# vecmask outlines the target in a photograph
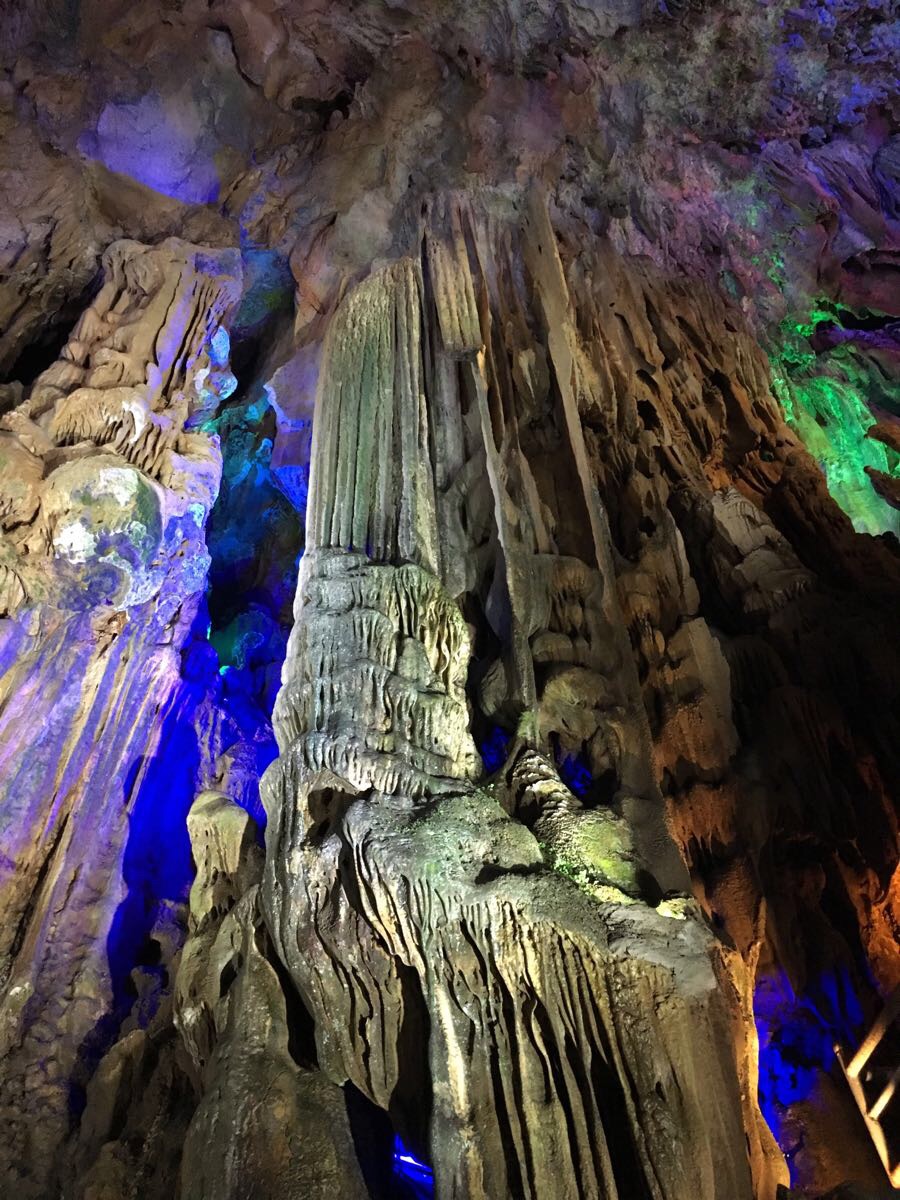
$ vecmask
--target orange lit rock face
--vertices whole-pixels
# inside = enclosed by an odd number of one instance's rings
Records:
[[[710,4],[331,4],[252,0],[152,5],[20,3],[0,36],[0,889],[0,1179],[11,1195],[33,1198],[391,1197],[430,1179],[441,1198],[775,1200],[779,1184],[810,1200],[851,1180],[876,1197],[886,1176],[833,1054],[835,1040],[853,1048],[900,980],[898,937],[897,540],[887,530],[897,489],[897,137],[887,5],[765,5],[737,14]]]

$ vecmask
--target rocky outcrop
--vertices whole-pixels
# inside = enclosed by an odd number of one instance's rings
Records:
[[[184,813],[167,806],[166,774],[153,764],[166,732],[180,723],[191,730],[185,752],[213,779],[223,736],[198,690],[182,680],[180,650],[190,631],[205,580],[204,522],[218,485],[218,449],[197,426],[213,398],[228,393],[227,340],[221,326],[240,293],[236,256],[170,241],[157,248],[118,242],[105,255],[103,286],[74,329],[59,360],[39,376],[23,401],[2,418],[4,468],[2,674],[2,940],[2,1173],[24,1195],[44,1195],[99,1055],[137,1000],[145,1023],[159,999],[161,977],[180,940],[174,911],[190,862],[179,836]],[[149,860],[135,850],[142,838],[157,842]]]
[[[266,953],[268,940],[257,901],[263,861],[251,817],[225,795],[205,792],[198,797],[188,819],[197,874],[191,890],[189,932],[175,982],[175,1022],[202,1082],[203,1098],[187,1128],[182,1161],[180,1195],[187,1197],[244,1197],[249,1195],[363,1198],[367,1193],[355,1164],[355,1155],[342,1092],[315,1070],[299,1068],[289,1050],[292,1038],[280,977]]]
[[[0,1069],[0,1181],[22,1198],[396,1196],[418,1154],[442,1196],[745,1197],[773,1200],[781,1183],[811,1200],[854,1180],[875,1194],[883,1173],[833,1054],[836,1041],[851,1047],[898,982],[898,422],[896,25],[889,0],[732,5],[613,1],[321,4],[274,0],[125,4],[117,0],[22,1],[5,12],[0,38]]]
[[[575,390],[578,346],[559,260],[535,271],[532,296],[521,292],[520,329],[545,328],[517,347],[506,316],[517,298],[495,257],[497,231],[451,200],[451,244],[429,231],[428,277],[409,259],[372,276],[346,299],[332,322],[322,368],[304,559],[276,724],[283,756],[266,777],[264,795],[269,817],[263,896],[276,946],[315,1019],[321,1065],[389,1110],[406,1137],[428,1150],[442,1195],[751,1195],[736,1065],[715,968],[723,964],[702,922],[686,901],[658,905],[680,883],[650,754],[650,740],[616,591],[608,528],[588,460]],[[447,586],[451,581],[474,601],[495,594],[476,639],[492,627],[507,688],[498,707],[514,715],[516,744],[502,781],[482,787],[463,698],[472,663],[471,636]],[[583,809],[552,766],[553,738],[574,736],[565,713],[591,706],[596,725],[582,733],[608,771],[609,808]],[[544,395],[556,390],[554,449],[573,473],[574,494],[555,491],[552,460],[533,468],[522,445],[535,417],[506,382],[541,354]],[[763,1195],[775,1193],[754,1105],[743,1112]],[[481,522],[459,520],[476,480],[470,461],[482,464],[488,480]],[[530,206],[535,253],[555,256],[538,200]],[[476,566],[464,583],[457,572],[460,558]],[[420,1108],[423,1090],[432,1095],[430,1116]],[[573,502],[586,527],[573,528]],[[480,254],[471,266],[466,239]]]

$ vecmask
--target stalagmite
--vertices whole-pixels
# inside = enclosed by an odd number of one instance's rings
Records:
[[[508,517],[513,483],[529,467],[516,446],[517,408],[500,366],[484,355],[503,296],[484,298],[481,349],[473,357],[470,299],[499,269],[483,261],[484,280],[474,284],[454,208],[455,258],[429,238],[430,301],[411,259],[376,273],[346,297],[332,324],[322,366],[304,558],[276,723],[282,756],[265,777],[264,796],[269,818],[263,900],[278,952],[315,1019],[320,1060],[334,1080],[349,1079],[429,1153],[442,1197],[748,1197],[753,1193],[743,1140],[741,1102],[709,934],[686,899],[653,908],[683,875],[670,875],[662,800],[652,788],[647,734],[629,721],[641,704],[614,696],[625,638],[602,517],[594,516],[594,542],[586,560],[568,559],[571,592],[545,571],[556,604],[567,604],[558,634],[577,637],[619,714],[618,815],[584,812],[556,775],[539,712],[531,637],[553,626],[540,574],[525,565],[536,552]],[[441,389],[439,360],[460,359],[459,416],[488,466],[496,524],[495,571],[506,574],[513,654],[519,670],[520,736],[547,783],[521,782],[516,758],[507,779],[480,786],[463,693],[471,655],[468,632],[438,562],[435,540],[443,432],[429,399]],[[554,340],[567,339],[564,313],[548,298],[542,310],[561,396],[570,386]],[[651,844],[633,824],[634,790],[643,779],[659,830]],[[562,860],[587,873],[587,893],[552,866]],[[504,437],[498,450],[489,403],[502,406]],[[523,824],[526,786],[538,816]],[[432,1092],[430,1120],[418,1100],[424,1085]],[[587,470],[579,424],[575,462]]]
[[[0,1039],[4,1067],[0,1080],[0,1169],[16,1180],[19,1163],[39,1163],[22,1195],[44,1195],[69,1128],[70,1111],[93,1071],[105,1028],[121,1023],[124,985],[116,957],[118,931],[131,920],[147,939],[159,914],[144,911],[144,867],[130,867],[129,837],[143,826],[165,830],[167,814],[147,813],[140,789],[166,724],[185,703],[173,630],[190,626],[206,572],[201,530],[216,491],[220,464],[213,442],[186,427],[206,403],[203,388],[228,393],[234,376],[210,362],[210,341],[238,299],[240,263],[230,251],[216,255],[173,239],[156,248],[119,241],[105,254],[103,286],[74,329],[58,360],[39,376],[24,401],[0,418],[9,449],[24,468],[0,538],[0,597],[10,618],[0,629],[0,816],[4,851],[0,864],[0,978],[4,985]],[[161,442],[140,435],[142,430],[167,430]],[[27,1114],[35,1102],[43,1117],[36,1125]],[[80,828],[91,830],[86,846]]]

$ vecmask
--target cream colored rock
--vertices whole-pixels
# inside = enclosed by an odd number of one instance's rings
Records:
[[[589,476],[584,439],[569,397],[561,412],[586,529],[568,528],[548,462],[512,453],[517,409],[488,350],[473,346],[476,327],[465,297],[491,285],[490,272],[474,286],[462,238],[442,243],[429,244],[433,308],[412,259],[375,274],[347,296],[331,327],[320,376],[307,538],[276,721],[282,755],[263,780],[268,819],[262,903],[277,951],[314,1018],[320,1063],[334,1081],[348,1080],[390,1113],[414,1145],[428,1144],[440,1195],[469,1200],[505,1195],[621,1199],[643,1191],[669,1199],[753,1195],[743,1124],[754,1120],[754,1105],[741,1099],[711,938],[694,911],[651,909],[647,892],[667,887],[673,852],[649,758],[636,677],[622,670],[628,637],[618,603],[604,515]],[[520,750],[490,796],[477,787],[463,688],[471,652],[467,627],[442,580],[459,577],[439,553],[434,516],[461,452],[483,455],[491,488],[506,607],[506,658],[485,692],[499,708],[518,704]],[[547,759],[552,735],[592,742],[601,727],[609,743],[615,810],[584,810]],[[551,266],[540,284],[553,373],[565,397],[574,336],[561,279]],[[439,328],[443,354],[464,359],[457,390],[423,352],[422,328]],[[457,231],[465,220],[483,255],[491,253],[488,228],[454,208]],[[547,497],[545,510],[521,507],[522,488]],[[406,1031],[428,1038],[427,1062]],[[420,1107],[423,1091],[433,1096],[428,1124]],[[499,411],[489,412],[489,395],[504,397]]]
[[[287,1007],[279,978],[265,951],[268,943],[257,904],[257,883],[263,866],[252,819],[225,795],[208,792],[198,796],[187,819],[198,873],[191,891],[190,934],[183,951],[175,985],[175,1023],[198,1071],[202,1096],[187,1130],[181,1169],[181,1195],[199,1200],[212,1196],[241,1200],[252,1195],[269,1200],[305,1200],[310,1197],[362,1200],[366,1193],[355,1160],[343,1094],[318,1071],[301,1068],[290,1055]]]
[[[39,1200],[67,1174],[63,1149],[94,1067],[104,1062],[73,1157],[88,1189],[113,1190],[123,1171],[146,1169],[140,1153],[112,1145],[124,1127],[171,1159],[188,1085],[171,1049],[136,1048],[128,1026],[129,990],[153,987],[146,974],[124,978],[116,944],[135,904],[134,837],[146,819],[140,787],[180,698],[180,648],[200,601],[208,560],[201,532],[219,482],[218,450],[208,436],[184,427],[205,404],[194,383],[227,391],[234,381],[212,339],[240,296],[238,256],[172,240],[153,247],[120,240],[104,255],[102,286],[79,320],[56,363],[41,374],[14,409],[0,417],[3,470],[0,476],[0,676],[0,842],[0,1031],[0,1179],[4,1188]],[[129,1103],[145,1087],[172,1122]],[[121,1027],[127,1037],[119,1052],[103,1041]],[[170,1021],[158,1033],[173,1039]]]

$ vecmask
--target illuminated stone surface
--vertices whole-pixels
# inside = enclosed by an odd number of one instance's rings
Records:
[[[877,1197],[884,1175],[834,1061],[834,1041],[852,1044],[899,981],[897,549],[900,443],[898,23],[890,0],[820,0],[737,6],[650,0],[397,2],[23,0],[4,11],[0,63],[0,1192],[26,1200],[437,1197],[774,1200],[778,1183],[809,1200],[850,1181]]]

